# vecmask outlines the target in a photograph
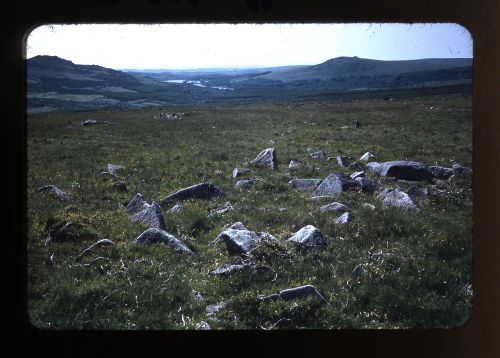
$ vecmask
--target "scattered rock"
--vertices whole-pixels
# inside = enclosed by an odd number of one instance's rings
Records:
[[[472,174],[473,172],[474,171],[470,168],[465,166],[463,166],[457,163],[456,163],[452,165],[453,174]]]
[[[314,286],[310,285],[304,285],[306,286],[302,286],[294,288],[287,289],[280,291],[279,295],[281,299],[286,300],[290,300],[307,297],[308,296],[315,296],[325,301],[326,301],[324,297],[320,294]]]
[[[211,330],[211,326],[206,322],[205,323],[204,321],[200,323],[196,328],[196,330]]]
[[[446,179],[450,177],[453,173],[453,169],[451,168],[442,167],[438,166],[429,166],[428,169],[433,177],[437,179]]]
[[[248,230],[241,222],[237,222],[230,227],[219,234],[213,243],[224,242],[229,254],[233,255],[237,254],[249,256],[252,250],[263,240],[277,241],[278,240],[267,232],[253,232]]]
[[[251,161],[251,163],[258,167],[268,168],[273,169],[277,169],[278,164],[277,162],[275,150],[274,148],[268,148],[259,153],[258,155],[255,159]]]
[[[147,207],[149,206],[143,197],[140,193],[137,193],[134,197],[125,208],[125,212],[134,214],[143,210]]]
[[[354,179],[355,179],[359,177],[365,177],[365,172],[363,171],[357,171],[359,172],[355,172],[350,175],[351,178]]]
[[[336,202],[334,202],[320,207],[320,212],[346,212],[350,211],[350,207],[349,209],[346,205]]]
[[[93,252],[93,250],[99,247],[116,245],[115,244],[113,241],[107,239],[103,239],[98,241],[86,249],[78,255],[76,259],[77,261],[81,260],[82,257],[89,254]]]
[[[174,248],[177,252],[185,253],[190,255],[194,253],[187,245],[169,233],[163,230],[155,228],[149,228],[140,235],[135,241],[137,243],[144,244],[163,243],[168,245]]]
[[[376,156],[374,154],[370,152],[366,152],[366,153],[362,155],[359,159],[361,161],[369,161],[370,159],[371,158]]]
[[[227,201],[224,205],[218,206],[212,209],[209,213],[207,217],[210,218],[221,215],[231,210],[233,210],[233,206],[228,202]]]
[[[348,160],[349,160],[347,156],[337,156],[336,158],[337,164],[341,167],[347,167],[348,165]]]
[[[338,172],[333,172],[317,187],[312,196],[321,196],[328,195],[336,197],[340,195],[344,191],[354,189],[358,184],[351,178],[342,173]]]
[[[357,177],[355,180],[362,189],[363,192],[367,192],[370,193],[376,191],[378,188],[378,186],[376,182],[375,181],[368,178],[362,177]]]
[[[48,186],[44,186],[37,189],[37,192],[41,192],[48,193],[63,201],[65,201],[69,200],[70,193],[65,192],[53,185],[46,185]]]
[[[327,244],[326,240],[322,234],[319,229],[318,229],[312,225],[307,225],[298,231],[291,237],[286,240],[288,241],[295,242],[307,247],[314,247],[319,246],[323,247]]]
[[[125,182],[121,181],[117,181],[119,182],[113,183],[113,188],[118,191],[121,192],[127,192],[128,190]]]
[[[247,168],[235,168],[233,171],[232,176],[235,178],[239,176],[241,176],[245,174],[251,170]]]
[[[325,157],[325,153],[322,151],[315,151],[317,152],[313,152],[309,154],[310,157],[314,159],[323,159]]]
[[[99,121],[92,119],[88,119],[83,121],[82,121],[80,125],[83,126],[87,126],[99,124],[111,125],[111,122],[107,121]]]
[[[157,203],[153,201],[151,205],[145,205],[142,210],[138,212],[132,217],[131,221],[135,223],[140,223],[138,222],[144,223],[150,226],[150,228],[154,228],[164,230],[165,226],[164,219],[162,214],[161,207]]]
[[[115,174],[124,170],[125,168],[126,167],[110,164],[108,164],[108,172],[112,174]]]
[[[374,210],[377,208],[373,205],[368,203],[363,203],[362,207],[370,210]]]
[[[288,169],[296,169],[300,168],[301,164],[300,163],[293,160],[292,160],[289,162]]]
[[[167,213],[180,213],[183,209],[183,205],[179,203],[175,205],[168,210]]]
[[[321,182],[323,180],[319,179],[294,179],[288,182],[290,186],[298,191],[306,192],[310,192],[314,191]]]
[[[240,180],[236,182],[235,187],[236,189],[245,190],[249,190],[255,183],[255,181],[251,179],[243,179],[245,180]]]
[[[191,199],[201,199],[208,200],[214,197],[220,197],[226,194],[214,185],[210,183],[201,183],[185,188],[181,189],[173,193],[162,199],[162,202],[166,202],[179,201]]]
[[[423,180],[432,181],[432,176],[430,172],[425,165],[419,162],[411,161],[390,161],[388,162],[380,163],[374,162],[368,163],[367,167],[378,175],[381,176],[393,177],[397,179],[409,180],[416,181],[421,181]]]
[[[210,270],[210,274],[219,276],[224,275],[228,275],[237,271],[239,271],[243,270],[246,266],[247,265],[239,264],[226,264],[224,266],[211,271]]]
[[[352,216],[350,212],[346,212],[340,216],[335,220],[335,224],[339,225],[346,224],[352,221]]]
[[[406,193],[400,190],[396,189],[396,190],[387,189],[378,196],[383,200],[383,205],[387,207],[395,207],[399,208],[403,210],[412,211],[420,211],[417,207]]]

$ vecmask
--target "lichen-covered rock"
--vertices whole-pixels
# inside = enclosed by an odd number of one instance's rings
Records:
[[[320,207],[320,212],[346,212],[350,211],[350,207],[349,209],[346,205],[336,202],[332,202],[332,203]]]
[[[186,200],[191,199],[199,199],[208,200],[214,197],[220,197],[226,195],[219,188],[214,185],[210,183],[201,183],[185,188],[181,189],[169,195],[162,199],[162,202],[170,202]]]
[[[249,190],[255,183],[255,181],[251,179],[244,179],[236,182],[235,187],[236,189],[245,190]]]
[[[293,188],[298,191],[306,192],[310,192],[314,191],[321,182],[323,180],[319,179],[294,179],[290,181],[289,180],[289,185]]]
[[[366,153],[362,155],[359,159],[361,161],[366,161],[371,160],[369,159],[375,156],[374,154],[370,152],[366,152]]]
[[[428,181],[432,181],[432,175],[426,166],[419,162],[411,161],[391,161],[387,162],[381,163],[374,162],[368,163],[367,167],[375,173],[380,176],[384,176],[391,177],[398,179],[420,181],[426,180]]]
[[[149,206],[143,196],[139,193],[138,192],[125,208],[125,212],[134,214],[143,210],[147,207]]]
[[[429,166],[428,169],[433,177],[437,179],[446,179],[453,175],[453,170],[454,169],[445,167],[437,166]]]
[[[419,211],[418,207],[414,204],[411,198],[406,193],[401,190],[395,189],[397,190],[384,190],[379,196],[383,201],[383,205],[387,207],[396,207],[408,211]]]
[[[340,225],[346,224],[352,221],[352,216],[350,212],[346,212],[340,216],[335,220],[335,224]]]
[[[268,168],[273,169],[277,169],[278,164],[277,161],[275,150],[274,148],[268,148],[259,153],[255,159],[251,161],[252,164],[258,167]]]
[[[152,228],[155,228],[163,230],[165,229],[165,225],[164,220],[162,213],[161,208],[157,203],[153,201],[151,205],[144,206],[142,210],[134,214],[131,221],[135,223],[144,223],[148,225]]]
[[[376,191],[378,188],[378,186],[376,182],[375,181],[368,178],[362,177],[357,177],[355,180],[361,188],[363,192],[371,193],[372,192]]]
[[[48,186],[44,186],[37,189],[37,192],[41,192],[50,194],[52,195],[60,200],[65,201],[69,200],[70,193],[65,192],[53,185],[46,185]]]
[[[243,176],[244,175],[250,171],[250,169],[246,168],[234,168],[232,175],[235,178],[239,176]]]
[[[333,172],[317,187],[312,196],[331,196],[335,197],[340,195],[343,191],[355,189],[358,185],[355,180],[344,174],[339,172]]]
[[[323,159],[325,157],[325,153],[322,151],[315,151],[317,152],[313,152],[309,154],[310,157],[314,159]]]
[[[297,243],[303,246],[308,247],[317,247],[317,246],[321,247],[326,246],[327,243],[326,240],[322,234],[319,229],[318,229],[312,225],[307,225],[299,230],[292,236],[288,240],[288,241]]]
[[[136,243],[143,244],[147,244],[162,243],[172,247],[178,252],[185,253],[190,255],[194,253],[187,245],[177,238],[171,234],[163,230],[154,228],[149,228],[140,235],[135,241]]]

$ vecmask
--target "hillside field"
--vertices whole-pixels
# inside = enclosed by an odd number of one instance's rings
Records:
[[[29,319],[35,327],[47,329],[176,330],[195,329],[204,321],[214,329],[297,329],[452,328],[464,324],[471,316],[473,296],[473,198],[471,175],[455,175],[449,179],[417,183],[427,194],[415,199],[419,213],[384,207],[377,194],[385,188],[395,188],[402,183],[364,171],[380,185],[378,191],[371,194],[356,190],[342,193],[337,199],[311,200],[311,193],[295,191],[288,183],[293,178],[325,178],[333,171],[349,175],[356,170],[342,167],[326,157],[346,156],[356,160],[367,151],[376,154],[372,161],[411,160],[450,168],[454,161],[472,168],[472,96],[444,94],[426,97],[340,101],[311,101],[293,105],[276,103],[221,106],[155,108],[93,112],[61,112],[30,114],[27,121],[27,305]],[[139,192],[147,201],[160,203],[167,231],[194,249],[194,255],[184,255],[163,244],[142,245],[132,242],[149,226],[132,222],[123,207]],[[250,259],[228,254],[225,245],[211,243],[227,226],[240,221],[252,232],[269,232],[279,243],[263,243]],[[211,182],[227,195],[209,200],[187,200],[179,213],[166,213],[174,204],[161,203],[162,198],[178,190],[202,182]],[[305,225],[315,225],[327,239],[327,247],[304,250],[286,240]],[[326,300],[314,298],[262,302],[259,297],[302,285],[313,285]],[[345,225],[335,224],[338,213],[318,211],[319,207],[336,200],[353,210],[353,221]],[[278,170],[258,168],[248,163],[264,149],[272,147],[276,150]],[[251,259],[254,270],[243,270],[224,275],[211,274],[212,269]],[[50,232],[70,221],[75,229],[64,241],[44,244]],[[64,202],[36,189],[51,183],[71,195]],[[80,253],[99,239],[111,239],[116,245],[101,247],[77,260]],[[117,179],[105,179],[98,174],[106,170],[109,163],[125,167]],[[206,217],[212,209],[229,202],[234,208],[216,217]],[[250,190],[235,189],[237,179],[257,178]],[[80,126],[88,118],[110,121],[111,125]],[[238,167],[251,169],[244,177],[233,178],[232,171]],[[207,316],[207,306],[225,302],[219,312]],[[161,112],[184,112],[181,119],[166,119]],[[307,153],[322,150],[327,155],[322,159],[312,159]],[[303,165],[294,171],[288,169],[290,159]],[[354,268],[363,266],[364,275],[353,275]],[[364,202],[375,205],[374,211],[363,206]],[[358,129],[352,125],[356,120],[362,124]]]

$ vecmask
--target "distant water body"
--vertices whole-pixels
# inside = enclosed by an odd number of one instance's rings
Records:
[[[202,83],[198,80],[181,80],[178,79],[174,80],[166,80],[162,82],[175,83],[191,84],[195,86],[212,88],[216,89],[225,90],[233,90],[233,88],[231,88],[223,86],[209,86]]]

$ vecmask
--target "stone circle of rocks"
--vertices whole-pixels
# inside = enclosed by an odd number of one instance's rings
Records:
[[[163,230],[155,228],[149,228],[137,237],[134,242],[140,244],[146,244],[162,243],[172,247],[178,252],[187,254],[192,256],[193,252],[184,242],[177,238],[173,235]]]
[[[233,178],[235,178],[239,176],[243,176],[244,175],[250,171],[250,169],[246,168],[234,168],[234,169],[232,173]]]
[[[323,180],[313,193],[313,197],[324,196],[332,196],[334,197],[339,196],[343,192],[347,190],[352,190],[359,186],[357,182],[348,176],[342,173],[338,172],[332,172],[328,177]]]
[[[252,251],[264,240],[278,242],[277,238],[266,232],[254,232],[247,229],[243,223],[237,222],[232,225],[228,228],[222,231],[212,243],[216,244],[221,242],[225,243],[227,250],[230,255],[239,255],[250,256]]]
[[[267,148],[259,153],[255,159],[249,162],[255,166],[265,168],[269,168],[274,170],[277,169],[278,165],[275,148]]]
[[[310,157],[314,159],[323,159],[325,157],[325,153],[322,151],[315,151],[317,152],[313,152],[309,154]]]
[[[414,204],[414,203],[408,194],[403,191],[399,189],[390,189],[386,188],[385,190],[378,195],[378,198],[382,200],[384,206],[389,207],[396,207],[403,210],[409,211],[413,211],[417,212],[421,210]]]
[[[80,261],[83,257],[84,256],[91,254],[96,248],[106,246],[112,246],[116,244],[112,241],[108,239],[101,239],[83,251],[77,256],[76,261]]]
[[[283,290],[278,293],[276,293],[266,296],[260,296],[258,299],[262,302],[277,300],[281,299],[287,301],[291,300],[304,298],[308,296],[314,296],[326,302],[327,302],[325,298],[321,295],[315,287],[311,285],[306,285],[298,287]]]
[[[315,190],[322,181],[322,179],[294,179],[288,182],[288,184],[294,189],[298,191],[305,192],[311,192]]]
[[[50,194],[59,199],[63,201],[65,201],[69,200],[70,193],[65,192],[53,185],[48,185],[40,187],[39,187],[36,192],[46,193]]]
[[[161,201],[166,203],[191,199],[199,199],[208,200],[214,197],[220,197],[225,195],[225,193],[213,184],[209,183],[201,183],[185,188],[181,189],[165,197]]]
[[[307,225],[299,230],[286,241],[297,243],[305,247],[322,247],[326,246],[327,242],[325,238],[319,229],[318,229],[312,225]]]
[[[376,162],[371,162],[367,164],[367,167],[376,174],[380,176],[392,177],[398,179],[408,180],[415,181],[423,181],[425,180],[431,182],[432,180],[432,174],[425,165],[419,162],[413,161],[391,161],[387,162],[380,163]]]

